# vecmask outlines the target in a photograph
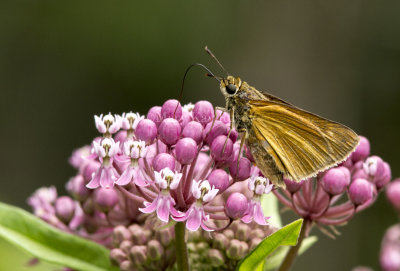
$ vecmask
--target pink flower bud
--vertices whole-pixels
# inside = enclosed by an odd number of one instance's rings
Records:
[[[103,188],[99,187],[101,188],[96,189],[94,193],[94,199],[95,203],[99,210],[103,212],[107,212],[111,209],[117,204],[118,200],[118,195],[116,191],[112,188]]]
[[[69,162],[73,167],[77,169],[83,164],[85,160],[84,157],[89,155],[90,153],[90,148],[89,146],[85,146],[78,149],[74,150],[70,158],[69,157]]]
[[[56,214],[59,219],[65,223],[68,224],[69,222],[72,218],[74,214],[75,210],[75,203],[70,197],[66,196],[62,196],[56,199],[55,206]]]
[[[195,121],[191,121],[183,128],[183,132],[182,133],[183,137],[189,137],[193,139],[198,144],[202,141],[203,137],[203,127],[199,122]]]
[[[171,155],[167,153],[159,153],[153,160],[153,167],[155,171],[160,172],[162,169],[167,168],[171,169],[173,172],[175,169],[175,158]]]
[[[400,270],[400,245],[398,244],[397,244],[390,243],[383,246],[380,255],[380,264],[382,268],[382,270],[387,271],[396,271]]]
[[[192,113],[191,112],[183,111],[182,117],[180,121],[180,122],[182,129],[190,122],[193,121]]]
[[[369,178],[368,174],[363,170],[365,169],[360,168],[362,169],[356,169],[353,174],[352,176],[352,180],[358,179],[359,178],[368,180]]]
[[[182,116],[182,108],[180,103],[179,102],[179,101],[172,99],[168,100],[163,104],[163,105],[161,109],[161,117],[162,115],[163,119],[172,118],[178,120],[180,120]]]
[[[225,212],[227,216],[233,219],[237,219],[243,217],[246,212],[248,208],[248,200],[243,194],[238,192],[233,192],[228,198],[226,202],[225,208]]]
[[[190,164],[194,159],[197,153],[197,149],[198,149],[196,142],[191,138],[181,138],[177,143],[175,149],[176,159],[182,164]]]
[[[151,142],[156,138],[157,134],[157,126],[152,120],[148,119],[143,119],[142,121],[141,119],[137,126],[135,132],[137,139],[147,142]]]
[[[237,170],[237,164],[238,166],[237,159],[236,159],[231,163],[229,168],[230,174],[234,177],[235,181],[242,181],[250,177],[251,167],[251,163],[247,158],[243,157],[241,157],[239,163],[239,170]]]
[[[246,145],[245,147],[245,151],[246,157],[252,162],[250,163],[255,163],[255,161],[250,150]]]
[[[349,196],[352,202],[356,205],[360,205],[372,198],[373,194],[372,184],[366,180],[364,179],[355,179],[351,184],[349,188]]]
[[[147,115],[147,119],[149,119],[153,121],[156,125],[158,127],[161,123],[163,119],[161,115],[161,107],[159,106],[154,106],[148,111]]]
[[[397,211],[400,211],[400,178],[399,178],[397,179],[396,179],[387,186],[386,191],[386,196],[389,201]]]
[[[217,189],[219,189],[219,193],[222,193],[229,185],[229,175],[224,170],[220,169],[215,169],[208,175],[207,179],[211,186],[213,186]]]
[[[237,142],[236,141],[238,137],[238,132],[234,129],[233,128],[230,132],[229,137],[233,142]]]
[[[226,136],[222,135],[220,135],[212,142],[211,149],[211,154],[213,158],[217,161],[225,161],[231,156],[233,149],[233,144],[231,140]]]
[[[208,145],[211,145],[215,138],[216,138],[221,135],[227,135],[228,133],[228,129],[226,125],[220,121],[218,120],[217,119],[214,123],[210,122],[207,124],[203,132],[203,137]],[[212,126],[212,130],[211,127],[211,125]]]
[[[194,120],[199,122],[204,126],[209,122],[211,122],[214,117],[214,109],[211,103],[207,101],[200,101],[195,104],[192,114],[193,114],[193,118]]]
[[[93,173],[94,173],[99,169],[101,165],[98,161],[92,160],[88,160],[84,165],[81,170],[82,175],[84,178],[86,182],[88,182],[92,179]]]
[[[346,160],[339,164],[339,166],[343,166],[348,168],[351,169],[353,165],[353,160],[352,162],[351,154]]]
[[[79,201],[83,201],[87,199],[91,192],[92,191],[87,188],[86,187],[86,183],[83,176],[82,175],[78,175],[70,179],[66,186],[66,187],[68,191],[73,197]]]
[[[370,152],[370,144],[368,140],[368,139],[363,136],[359,136],[360,140],[360,142],[356,149],[355,150],[351,155],[351,159],[354,163],[358,161],[366,159],[369,156]]]
[[[176,119],[170,118],[165,118],[160,125],[158,130],[160,135],[160,138],[162,142],[168,145],[173,145],[179,140],[181,133],[181,127],[179,123]]]
[[[380,189],[390,182],[391,178],[392,178],[391,173],[391,169],[388,163],[384,162],[383,165],[384,169],[382,175],[378,176],[375,176],[374,182],[378,190],[379,189]]]
[[[301,189],[304,183],[304,180],[302,180],[299,182],[293,181],[289,179],[285,178],[284,177],[284,182],[286,185],[286,189],[291,193],[295,193]]]
[[[363,164],[363,168],[366,173],[370,176],[376,177],[378,178],[382,176],[384,172],[384,163],[382,159],[378,156],[372,156],[368,158],[367,158]]]
[[[217,119],[223,122],[224,124],[229,125],[230,125],[230,116],[228,112],[226,112],[222,111],[218,109],[216,110],[217,114],[216,112]]]
[[[343,193],[346,189],[350,183],[350,174],[349,170],[345,167],[336,167],[338,168],[333,168],[328,170],[324,175],[322,178],[321,183],[322,181],[322,186],[327,193],[331,195],[337,195]]]
[[[125,130],[121,130],[123,131],[119,131],[114,137],[114,141],[117,142],[124,142],[126,140],[127,136],[127,131]]]

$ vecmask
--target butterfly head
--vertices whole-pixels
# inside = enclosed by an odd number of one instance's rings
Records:
[[[222,93],[225,97],[231,97],[235,95],[236,95],[242,84],[242,82],[240,78],[238,77],[228,76],[225,78],[220,80],[220,89]]]

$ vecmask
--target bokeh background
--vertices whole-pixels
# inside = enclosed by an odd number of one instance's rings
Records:
[[[381,156],[391,164],[394,177],[400,175],[399,119],[400,115],[400,4],[399,0],[277,1],[39,1],[12,1],[0,3],[0,151],[1,201],[27,208],[25,200],[37,187],[55,184],[60,192],[65,193],[64,184],[75,172],[66,162],[73,149],[88,143],[96,134],[92,115],[111,112],[138,111],[145,114],[152,105],[161,105],[166,99],[178,97],[183,74],[187,66],[197,61],[205,64],[218,74],[224,75],[203,49],[206,44],[212,49],[231,74],[240,76],[254,86],[284,99],[302,108],[343,123],[370,139],[373,153]],[[318,243],[299,258],[293,270],[348,270],[360,264],[379,270],[378,257],[381,238],[386,228],[398,220],[382,194],[377,203],[371,208],[357,215],[347,226],[340,228],[342,235],[334,241],[314,230],[319,237]],[[223,107],[224,100],[215,81],[204,77],[204,71],[195,68],[187,78],[182,104],[205,99]],[[0,241],[0,270],[21,270],[27,256]],[[41,270],[52,270],[51,266],[43,266]]]

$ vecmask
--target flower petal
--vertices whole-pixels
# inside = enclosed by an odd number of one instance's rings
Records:
[[[261,203],[255,203],[253,211],[254,211],[253,215],[254,217],[254,221],[260,225],[266,225],[268,224],[266,220],[266,218],[263,213],[262,208],[260,204]]]
[[[158,196],[152,203],[146,202],[144,202],[145,208],[139,208],[140,211],[144,213],[151,213],[155,211],[156,210],[159,198]]]
[[[196,208],[193,208],[190,213],[187,219],[186,224],[186,228],[189,230],[193,231],[197,231],[201,224],[202,219],[202,215],[201,211]]]
[[[157,215],[160,220],[165,222],[168,223],[169,219],[170,204],[167,197],[161,196],[157,204]]]
[[[117,181],[116,184],[119,185],[123,186],[128,184],[132,181],[134,174],[134,169],[132,167],[128,167],[123,173]]]
[[[99,187],[100,185],[101,170],[102,168],[100,167],[95,173],[92,178],[90,182],[85,186],[90,189],[95,189]]]

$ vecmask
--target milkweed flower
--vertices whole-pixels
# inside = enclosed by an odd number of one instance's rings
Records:
[[[192,192],[193,196],[196,200],[190,207],[184,216],[174,218],[177,221],[186,221],[186,228],[191,231],[197,231],[200,226],[207,231],[212,231],[204,222],[209,220],[210,216],[205,213],[203,204],[205,204],[213,200],[217,194],[219,190],[214,188],[214,186],[211,187],[207,180],[202,181],[200,180],[198,181],[194,181],[192,187]]]
[[[147,148],[144,141],[134,141],[130,139],[124,143],[123,151],[123,155],[117,158],[121,163],[129,163],[129,165],[123,172],[119,178],[116,182],[117,185],[121,185],[123,186],[128,184],[133,181],[137,185],[143,187],[148,185],[142,172],[138,164],[138,159],[145,157],[147,152]]]
[[[93,141],[93,154],[98,157],[102,164],[100,168],[94,173],[91,180],[87,185],[88,188],[94,189],[100,186],[104,188],[109,188],[113,186],[119,176],[118,172],[116,170],[113,165],[113,157],[117,154],[119,150],[119,146],[120,142],[115,143],[115,141],[111,138],[103,138],[100,143]]]
[[[249,204],[247,214],[242,217],[241,220],[246,223],[252,222],[253,218],[255,222],[261,225],[268,225],[267,221],[268,217],[265,217],[261,206],[260,198],[263,194],[267,194],[271,192],[273,188],[273,184],[270,184],[268,179],[254,174],[249,181],[248,186],[249,190],[253,192],[254,195]]]
[[[174,207],[176,203],[173,197],[169,193],[170,189],[173,190],[177,188],[182,177],[182,173],[176,173],[172,172],[169,168],[164,168],[159,172],[155,172],[155,182],[161,190],[161,192],[151,203],[147,202],[144,202],[145,208],[139,208],[140,211],[144,213],[151,213],[156,211],[159,219],[164,222],[168,222],[170,214],[176,217],[180,217],[181,213],[177,211]]]
[[[114,115],[114,116],[110,113],[104,116],[101,114],[100,116],[94,115],[95,120],[95,124],[97,129],[100,133],[104,134],[108,137],[120,130],[121,126],[121,117],[118,115]]]

